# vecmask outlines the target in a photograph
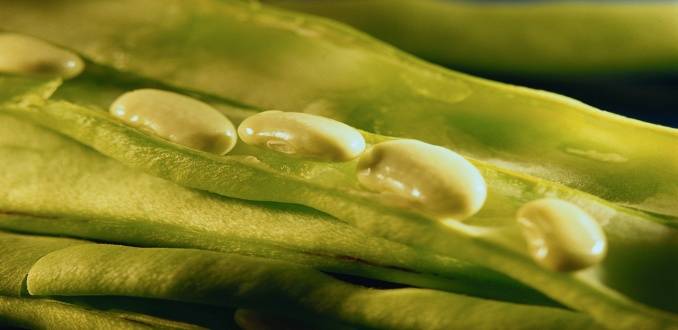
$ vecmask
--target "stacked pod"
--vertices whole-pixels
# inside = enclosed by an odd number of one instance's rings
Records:
[[[632,144],[623,155],[565,147],[566,155],[546,152],[544,168],[517,167],[535,156],[523,147],[526,138],[548,134],[553,127],[520,129],[523,136],[501,140],[511,127],[495,126],[497,142],[477,124],[506,122],[510,118],[482,105],[471,114],[466,107],[514,99],[515,117],[548,115],[541,106],[563,108],[569,124],[582,123],[583,129],[570,135],[554,136],[534,151],[560,141],[582,144],[597,136],[597,147],[611,148],[620,131],[601,132],[599,127],[632,127],[659,145],[675,145],[675,131],[610,116],[560,97],[502,86],[434,68],[338,25],[245,3],[202,1],[193,4],[142,2],[152,17],[125,16],[80,35],[67,25],[94,25],[98,15],[115,13],[119,5],[93,1],[87,6],[65,3],[49,10],[62,34],[26,23],[20,17],[40,18],[48,10],[25,4],[1,4],[9,15],[1,28],[39,37],[72,50],[88,60],[80,77],[52,71],[71,80],[5,77],[2,107],[7,125],[27,127],[5,137],[8,156],[24,156],[32,166],[7,166],[14,173],[3,180],[14,189],[3,195],[0,227],[10,230],[165,248],[136,248],[84,242],[72,248],[59,245],[16,267],[14,277],[27,283],[24,294],[62,297],[88,295],[158,299],[246,309],[234,313],[240,326],[281,316],[319,327],[414,328],[491,327],[500,322],[522,328],[551,328],[565,325],[656,328],[676,327],[675,304],[650,283],[629,285],[640,273],[632,271],[638,265],[666,275],[677,271],[670,261],[677,245],[673,204],[675,182],[655,182],[677,170],[672,158],[641,151]],[[31,149],[12,150],[12,145],[46,145],[32,151],[49,156],[54,150],[66,150],[84,161],[70,177],[55,179],[47,167],[63,168],[63,164],[31,156]],[[173,65],[202,59],[190,66],[170,66],[146,57],[166,47],[162,35],[186,39],[201,52],[171,53]],[[318,270],[422,287],[430,289],[367,289],[321,274]],[[610,160],[612,169],[641,191],[601,181],[607,174],[581,163],[580,156]],[[307,56],[306,65],[327,71],[349,68],[321,84],[309,84],[317,79],[283,59],[290,54]],[[81,187],[81,180],[92,180],[103,188],[103,198],[61,198],[69,192],[54,182],[67,182],[66,187]],[[245,31],[251,39],[224,50],[210,39]],[[243,51],[261,42],[275,48],[271,63]],[[631,173],[630,168],[653,161],[665,166],[665,172]],[[120,43],[109,32],[136,29],[140,23],[146,30]],[[156,187],[191,198],[188,211],[171,204],[179,202]],[[246,91],[232,79],[259,82],[255,91]],[[344,80],[369,63],[364,80]],[[216,57],[226,75],[205,71]],[[10,72],[31,75],[45,73],[27,66]],[[78,142],[54,135],[25,121],[62,133]],[[48,180],[9,180],[32,173]],[[456,117],[467,118],[443,131],[439,129]],[[539,306],[561,304],[581,312]],[[192,24],[186,34],[178,33],[189,18]],[[466,293],[489,299],[472,298],[442,291]],[[391,79],[391,83],[374,88],[371,84]],[[147,203],[134,203],[135,196],[151,200]],[[133,275],[121,276],[125,269],[136,269]],[[263,107],[289,110],[259,112]],[[608,201],[574,188],[598,193]],[[34,239],[9,236],[5,241]],[[561,165],[568,173],[551,173]],[[21,263],[19,256],[2,263]],[[214,221],[201,217],[213,211]],[[262,226],[248,226],[243,217]],[[39,194],[46,188],[62,192]],[[492,309],[494,321],[483,315]],[[371,86],[356,94],[357,86]],[[279,226],[289,218],[289,228]],[[598,118],[592,124],[581,119]],[[436,115],[435,108],[448,109]],[[576,181],[585,177],[594,183]]]

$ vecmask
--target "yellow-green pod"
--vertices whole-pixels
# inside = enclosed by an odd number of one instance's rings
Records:
[[[498,1],[398,0],[320,1],[288,0],[268,0],[275,6],[323,16],[349,24],[397,47],[425,59],[451,67],[488,73],[518,73],[550,77],[589,74],[596,74],[676,71],[678,59],[678,32],[676,25],[678,6],[674,1]]]

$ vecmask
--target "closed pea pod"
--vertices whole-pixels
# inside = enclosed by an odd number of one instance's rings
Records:
[[[356,158],[365,150],[365,141],[361,134],[355,129],[343,123],[324,117],[303,113],[275,111],[266,111],[250,117],[243,121],[238,129],[239,136],[247,144],[262,146],[272,150],[294,156],[313,158],[330,161],[346,161]]]
[[[229,119],[205,103],[189,97],[166,91],[150,89],[140,89],[124,94],[114,101],[110,108],[111,114],[119,118],[131,126],[138,127],[152,132],[163,138],[188,147],[217,154],[224,154],[228,152],[234,147],[237,140],[234,126]]]
[[[395,140],[377,144],[368,150],[360,159],[358,166],[358,179],[361,184],[368,189],[394,195],[405,204],[409,204],[423,211],[437,217],[463,219],[475,214],[482,206],[486,198],[487,192],[485,181],[477,169],[463,157],[448,149],[414,140]]]
[[[557,271],[573,271],[589,267],[602,261],[607,251],[607,243],[605,235],[599,224],[589,215],[578,207],[565,201],[553,198],[545,198],[525,204],[518,212],[518,221],[522,228],[531,256],[537,263],[546,268]]]
[[[0,33],[0,72],[19,74],[40,74],[55,75],[67,78],[71,78],[76,76],[82,72],[84,68],[84,63],[78,55],[72,52],[57,47],[39,39],[21,34],[11,33]]]

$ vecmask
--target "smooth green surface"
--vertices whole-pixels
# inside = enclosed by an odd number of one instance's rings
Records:
[[[46,98],[48,98],[60,84],[60,79],[56,79],[33,77],[19,76],[0,74],[0,83],[0,106],[7,104],[14,104],[19,103],[23,105],[36,104],[42,104]]]
[[[615,3],[596,1],[498,1],[482,3],[470,1],[420,0],[350,0],[328,1],[272,0],[262,2],[279,7],[327,17],[349,24],[397,47],[430,61],[454,68],[473,70],[477,72],[512,73],[545,76],[577,76],[595,74],[624,74],[644,72],[678,72],[678,4],[674,1],[620,1]]]
[[[285,262],[207,251],[187,249],[138,248],[80,242],[80,246],[91,245],[91,249],[73,248],[73,240],[64,238],[48,238],[0,232],[0,249],[7,250],[14,246],[41,246],[48,239],[51,251],[44,251],[39,259],[27,260],[25,254],[3,255],[2,266],[7,267],[30,261],[30,266],[23,269],[28,293],[34,296],[53,296],[79,305],[74,305],[46,300],[0,297],[0,324],[38,328],[127,328],[134,324],[138,327],[195,329],[199,327],[184,323],[126,311],[125,307],[134,309],[135,301],[128,301],[123,310],[111,309],[125,301],[114,296],[159,299],[222,306],[238,306],[287,313],[295,317],[323,318],[358,327],[400,329],[493,328],[495,323],[483,316],[489,311],[503,324],[518,329],[554,328],[570,323],[580,328],[598,328],[587,315],[555,308],[530,306],[499,302],[423,289],[376,290],[348,284],[314,270]],[[102,296],[98,300],[82,296]]]
[[[153,329],[152,324],[145,324],[122,318],[103,312],[95,311],[53,300],[9,297],[0,297],[0,326],[19,327],[29,329],[49,329],[57,326],[63,330],[80,329],[84,330],[95,329]]]
[[[621,204],[666,215],[673,222],[678,215],[678,180],[678,154],[664,151],[675,149],[678,139],[676,130],[647,124],[602,112],[570,99],[549,93],[504,85],[471,77],[427,64],[346,27],[328,21],[267,8],[256,3],[202,0],[189,2],[149,0],[141,2],[128,0],[112,2],[104,1],[0,2],[0,28],[35,35],[75,50],[95,62],[163,81],[169,84],[225,98],[257,108],[309,112],[334,118],[358,128],[385,135],[414,138],[446,147],[510,170],[553,180]]]
[[[234,318],[234,308],[227,308],[166,300],[131,297],[95,295],[97,296],[66,296],[52,297],[52,299],[86,308],[115,314],[127,319],[144,323],[147,319],[156,320],[159,326],[162,322],[167,325],[176,324],[199,329],[236,329]]]
[[[44,237],[35,237],[29,240],[25,239],[21,236],[0,232],[0,239],[2,243],[0,247],[0,295],[5,296],[21,296],[24,292],[24,282],[25,278],[33,264],[45,255],[56,250],[75,245],[85,244],[88,242],[71,239],[64,239]]]
[[[125,311],[123,305],[121,309],[109,310],[98,310],[90,307],[56,300],[49,298],[24,298],[0,296],[0,326],[7,326],[31,329],[62,329],[66,330],[77,329],[87,330],[100,329],[161,329],[172,330],[177,329],[194,330],[209,329],[204,327],[187,323],[169,320],[147,315]],[[236,329],[231,323],[227,326],[218,329]]]
[[[80,329],[130,328],[199,329],[204,328],[179,321],[171,321],[172,317],[187,317],[178,307],[189,310],[195,307],[185,306],[176,306],[165,304],[165,308],[175,308],[175,314],[169,317],[162,318],[141,314],[129,306],[135,303],[132,301],[115,306],[102,304],[105,298],[98,299],[98,307],[107,307],[97,309],[79,304],[66,303],[43,299],[29,299],[26,287],[26,278],[36,262],[50,253],[69,247],[87,244],[92,242],[71,239],[22,235],[4,232],[0,231],[0,325],[10,325],[32,329],[39,328]],[[214,318],[214,316],[203,312],[202,316]],[[214,321],[208,319],[197,323],[208,323]],[[69,267],[70,263],[64,263],[64,267]]]
[[[291,315],[301,316],[308,314],[336,320],[353,326],[384,329],[439,329],[462,328],[490,329],[499,324],[516,329],[536,329],[569,326],[585,329],[598,327],[585,315],[559,309],[503,303],[423,289],[397,289],[383,290],[369,289],[344,283],[315,271],[286,263],[199,250],[179,249],[137,248],[108,245],[94,245],[90,248],[69,248],[52,253],[38,261],[31,270],[27,281],[29,292],[36,295],[115,295],[157,298],[204,303],[220,306],[234,305],[279,311],[289,311]]]

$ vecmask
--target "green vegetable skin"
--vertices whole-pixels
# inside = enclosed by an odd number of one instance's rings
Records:
[[[238,197],[293,202],[309,205],[328,212],[378,234],[419,246],[433,249],[445,254],[449,254],[484,263],[488,266],[500,270],[540,289],[553,297],[576,308],[585,309],[602,322],[615,327],[627,326],[656,327],[675,325],[674,317],[648,310],[600,287],[590,278],[591,274],[570,275],[549,273],[538,268],[519,253],[523,249],[515,243],[497,243],[494,237],[468,235],[471,228],[455,225],[451,228],[435,224],[429,224],[429,220],[377,205],[368,205],[369,196],[357,196],[345,191],[338,192],[327,188],[328,184],[339,184],[343,189],[356,187],[349,176],[341,173],[350,173],[349,167],[343,165],[329,166],[287,159],[261,151],[251,150],[245,147],[235,152],[241,155],[254,155],[265,164],[272,167],[263,169],[247,162],[248,157],[227,157],[223,159],[187,150],[144,135],[110,120],[107,116],[99,113],[93,108],[71,105],[61,102],[48,104],[44,111],[35,108],[27,112],[22,108],[15,108],[16,113],[24,115],[74,137],[123,162],[144,169],[187,185]],[[305,76],[303,72],[291,70],[296,67],[291,64],[286,66],[277,61],[279,52],[266,53],[275,65],[268,67],[269,63],[262,63],[257,67],[250,63],[242,66],[225,66],[232,71],[230,76],[226,74],[214,76],[203,71],[208,64],[223,63],[219,60],[230,60],[223,54],[215,55],[219,49],[212,49],[208,52],[179,53],[183,60],[190,62],[197,60],[190,57],[196,54],[209,58],[204,61],[195,62],[193,67],[186,66],[170,73],[157,71],[163,67],[144,60],[144,50],[147,45],[143,41],[138,45],[129,45],[130,48],[116,54],[129,55],[125,63],[111,63],[106,52],[91,57],[96,60],[125,69],[133,68],[135,72],[146,75],[154,75],[167,82],[199,89],[204,93],[234,97],[237,101],[252,103],[256,106],[267,106],[267,102],[279,102],[283,106],[295,103],[302,104],[314,96],[319,97],[324,88],[329,88],[321,95],[329,97],[309,108],[304,107],[298,108],[288,107],[289,110],[325,111],[327,115],[339,117],[347,114],[337,112],[373,109],[382,110],[385,117],[374,116],[374,112],[365,113],[362,118],[344,118],[349,124],[353,120],[366,120],[372,130],[379,131],[385,127],[403,127],[406,133],[416,127],[406,127],[414,122],[428,129],[421,133],[432,133],[448,132],[434,129],[445,122],[446,116],[430,118],[431,113],[424,110],[408,113],[400,112],[410,107],[414,108],[414,100],[419,100],[422,108],[429,106],[442,109],[444,105],[457,107],[455,111],[474,118],[481,118],[501,125],[502,117],[492,109],[479,107],[477,112],[464,112],[464,107],[469,105],[469,97],[479,103],[479,98],[472,98],[484,89],[493,91],[482,95],[500,103],[501,98],[509,94],[518,98],[510,105],[531,107],[538,106],[542,102],[547,105],[558,105],[559,101],[549,96],[543,97],[538,95],[529,98],[530,92],[518,91],[463,77],[463,81],[448,80],[450,73],[431,71],[421,64],[404,65],[410,61],[397,54],[392,58],[372,52],[382,48],[377,44],[366,43],[370,48],[360,49],[356,44],[362,37],[354,35],[355,39],[348,43],[341,43],[335,39],[323,39],[328,36],[320,34],[324,38],[315,37],[310,39],[331,50],[342,50],[342,46],[352,46],[343,50],[351,50],[354,57],[342,58],[351,60],[343,66],[333,66],[348,70],[349,74],[356,66],[363,68],[368,77],[367,81],[380,82],[378,78],[393,77],[394,72],[384,69],[393,66],[403,68],[403,77],[412,79],[418,77],[419,81],[408,80],[410,85],[402,86],[403,79],[398,79],[368,88],[348,91],[363,81],[341,80],[347,73],[340,70],[337,75],[326,77],[334,77],[339,80],[325,79],[325,84],[305,85],[311,77]],[[476,223],[495,226],[502,223],[511,223],[514,207],[524,199],[529,199],[546,194],[556,194],[574,199],[598,216],[607,214],[609,222],[606,229],[611,237],[611,253],[608,264],[601,266],[601,270],[613,270],[605,275],[623,277],[614,271],[615,259],[618,267],[634,268],[629,265],[635,259],[646,259],[638,248],[655,249],[670,252],[657,262],[646,268],[653,272],[660,272],[659,266],[672,265],[668,261],[675,249],[675,230],[647,221],[653,217],[604,202],[576,191],[528,177],[515,176],[505,171],[496,170],[488,166],[481,166],[491,188],[497,190],[484,215],[472,220]],[[648,134],[647,139],[665,145],[672,145],[674,132],[613,118],[596,123],[600,126],[631,126]],[[245,27],[254,30],[249,32],[267,32],[276,35],[275,39],[268,40],[272,45],[281,47],[284,42],[300,38],[299,34],[286,31],[278,25],[279,31],[269,31],[263,24],[274,30],[270,25],[281,22],[277,20],[266,20],[267,14],[258,11],[256,16],[252,17],[260,26],[251,23]],[[228,82],[234,76],[255,78],[259,75],[261,89],[245,91],[234,85],[236,81]],[[472,94],[462,100],[453,101],[449,94],[441,93],[448,87],[474,86]],[[655,175],[652,171],[653,167],[647,167],[647,172],[629,174],[621,178],[635,177],[636,181],[629,181],[631,185],[638,184],[642,187]],[[203,24],[220,26],[225,20],[203,20],[193,22],[192,31],[198,31],[217,40],[221,35],[209,34],[208,30],[197,29]],[[273,85],[282,83],[294,75],[309,78],[290,84],[296,88],[283,95]],[[219,171],[230,171],[235,177],[220,177],[221,182],[211,182],[205,175],[205,170],[212,168]],[[649,152],[640,153],[640,148],[630,149],[658,162],[664,161],[660,165],[671,165],[671,155],[660,155]],[[559,105],[563,107],[566,115],[572,115],[575,123],[578,115],[587,115],[605,117],[597,114],[568,110],[568,106],[578,107],[580,105],[563,103]],[[589,166],[566,168],[580,174],[590,170],[590,177],[595,178],[603,172],[597,173],[598,168]],[[118,45],[114,42],[104,41],[104,34],[95,37],[82,35],[94,43],[99,38],[99,47],[107,46],[114,50]],[[91,54],[99,51],[96,47],[88,48],[86,40],[76,42],[70,39],[70,47],[83,49]],[[584,123],[579,134],[586,138],[594,132],[592,124]],[[482,144],[472,143],[474,139],[462,139],[462,143],[468,145],[486,153],[491,152],[491,148],[483,151]],[[513,148],[511,139],[498,142],[511,144],[504,149],[519,156],[526,150]],[[384,60],[381,66],[362,66],[365,59]],[[226,5],[219,5],[206,2],[196,2],[200,6],[220,8],[225,11]],[[294,43],[286,45],[303,54],[310,50],[296,47],[307,46]],[[562,158],[564,166],[576,165],[575,158]],[[198,49],[208,49],[217,45],[201,43],[196,38]],[[659,184],[656,188],[660,191],[665,188],[671,188],[671,180]],[[501,133],[501,127],[507,134],[512,130],[510,126],[491,127]],[[259,58],[250,53],[247,59],[243,53],[241,60],[247,62]],[[333,108],[338,100],[345,100],[344,107]],[[237,50],[243,44],[236,42],[233,56],[239,55]],[[319,173],[332,173],[321,180],[316,178]],[[297,32],[307,23],[302,22],[294,26]],[[146,33],[145,37],[158,37],[163,34]],[[458,236],[459,242],[449,242],[450,236]],[[656,197],[656,191],[640,190]],[[284,189],[301,188],[292,194]],[[334,87],[333,93],[327,85],[343,83]],[[553,139],[572,137],[568,134],[563,136],[553,136]],[[636,164],[635,159],[627,161],[644,167],[643,161]],[[374,142],[383,138],[368,135]],[[397,95],[386,93],[398,90],[403,92]],[[670,173],[676,168],[669,166],[665,173]],[[64,44],[58,39],[64,36],[60,35],[51,39]],[[339,209],[347,205],[357,206],[356,208]],[[49,8],[54,15],[60,8]],[[76,10],[65,10],[66,17]],[[665,222],[673,222],[672,217],[667,216]],[[520,112],[510,115],[520,119]],[[617,192],[623,197],[625,187]],[[261,178],[255,177],[253,173],[264,174]],[[112,145],[111,141],[119,142],[123,145]],[[240,5],[233,5],[237,14]],[[247,9],[243,9],[242,13],[247,18]],[[273,186],[278,190],[264,191]],[[254,80],[244,80],[246,86]],[[662,253],[650,253],[654,258]],[[625,169],[620,165],[612,170]],[[56,24],[69,23],[52,20]],[[304,65],[312,65],[312,62],[304,61]],[[213,80],[223,79],[219,85]],[[423,116],[422,120],[408,121]],[[217,87],[224,93],[214,92]],[[547,159],[556,160],[546,153]],[[382,98],[372,98],[376,95],[385,96]],[[167,20],[168,25],[172,25],[173,20]],[[507,229],[508,234],[514,234],[511,229]],[[375,90],[375,86],[378,86],[384,90]],[[526,94],[518,97],[513,93]],[[403,90],[392,88],[404,86]],[[433,123],[434,118],[442,123]],[[438,89],[432,93],[433,85]],[[672,195],[663,196],[670,200]],[[432,102],[432,98],[437,98],[437,102]],[[589,156],[598,154],[588,152]],[[608,276],[607,284],[612,282]],[[120,19],[129,19],[123,15]],[[31,29],[40,28],[31,25]],[[267,76],[269,80],[265,80],[262,76]],[[445,94],[445,98],[441,99],[441,94]],[[231,24],[239,25],[234,20]],[[382,225],[385,220],[389,225]],[[225,67],[214,67],[221,70]],[[467,128],[478,128],[466,125]],[[413,234],[424,234],[417,237]],[[190,71],[195,75],[191,78]],[[533,117],[539,117],[537,112]],[[451,146],[449,142],[443,145]],[[671,211],[671,205],[666,207]],[[611,140],[606,143],[612,145]],[[263,68],[267,70],[256,71]],[[539,150],[539,144],[535,149]]]
[[[499,298],[544,302],[542,298],[485,269],[370,236],[320,213],[297,207],[291,208],[273,204],[257,204],[229,199],[186,189],[161,179],[135,172],[72,141],[41,128],[4,115],[0,115],[0,159],[4,165],[0,177],[0,185],[6,188],[0,194],[0,228],[46,234],[66,235],[135,245],[197,248],[280,259],[311,265],[322,270],[377,278],[388,281]]]
[[[19,327],[31,329],[45,329],[53,326],[59,324],[61,329],[102,329],[106,328],[113,329],[154,329],[153,324],[145,325],[133,320],[129,320],[106,312],[92,311],[82,307],[48,299],[38,299],[7,297],[0,296],[0,325]],[[156,324],[156,329],[160,324]]]
[[[553,180],[621,204],[665,215],[674,221],[678,213],[678,180],[678,154],[656,151],[676,149],[677,130],[642,123],[599,111],[570,99],[548,93],[509,86],[471,77],[427,64],[338,24],[308,16],[270,9],[255,3],[202,0],[192,2],[151,0],[142,2],[128,1],[50,1],[48,5],[40,1],[0,1],[0,29],[34,35],[75,50],[94,61],[136,74],[157,79],[172,85],[232,100],[255,107],[315,113],[334,118],[358,128],[384,135],[413,138],[450,148],[467,156],[487,161],[510,170]]]
[[[675,72],[678,68],[678,31],[677,27],[678,5],[673,1],[623,1],[602,3],[598,1],[536,1],[479,3],[475,1],[425,0],[351,0],[329,1],[271,0],[263,2],[279,7],[323,16],[344,22],[416,55],[446,66],[469,69],[477,72],[516,73],[544,76],[573,76],[649,72]]]
[[[311,269],[277,261],[206,251],[185,249],[136,248],[112,245],[94,244],[82,241],[74,244],[73,240],[0,233],[0,249],[8,249],[15,245],[22,247],[49,246],[49,250],[34,251],[41,259],[32,262],[30,267],[16,268],[15,273],[25,276],[27,291],[33,296],[73,296],[102,295],[156,298],[220,306],[238,305],[301,317],[325,317],[327,321],[362,328],[412,329],[493,328],[496,321],[512,328],[523,329],[553,328],[570,325],[585,329],[598,329],[597,325],[585,315],[560,309],[504,303],[422,289],[400,289],[378,290],[347,284]],[[67,322],[88,316],[74,311],[53,311],[48,309],[41,317],[55,317]],[[25,315],[22,303],[11,309],[2,305],[4,298],[0,298],[0,314],[16,318]],[[22,255],[0,255],[2,265],[26,264]],[[24,300],[26,309],[35,308],[36,300]],[[105,322],[106,318],[92,316],[90,321]],[[485,316],[489,311],[499,319],[490,320]],[[148,318],[147,323],[157,323],[161,321]]]
[[[86,309],[81,306],[44,299],[35,299],[27,298],[26,283],[26,276],[37,261],[52,252],[69,247],[91,243],[84,241],[62,238],[33,237],[0,232],[0,280],[0,325],[9,325],[32,328],[42,328],[59,325],[60,328],[77,329],[107,328],[136,329],[164,328],[171,329],[195,329],[199,328],[182,322],[165,320],[155,317],[125,311],[133,301],[126,301],[124,305],[112,306],[106,306],[112,310],[96,312]],[[185,310],[178,310],[176,306],[165,304],[164,308],[172,308],[175,313],[180,315],[188,311],[196,313],[196,308],[192,308],[187,305],[179,307]],[[213,322],[211,324],[219,324],[208,318],[213,316],[203,312],[199,314],[206,320],[199,323]],[[100,305],[103,300],[98,299]]]
[[[356,190],[350,175],[353,164],[335,164],[333,170],[327,170],[327,164],[290,159],[258,149],[240,145],[230,156],[218,157],[190,150],[146,135],[113,120],[101,108],[87,109],[60,102],[48,103],[44,111],[37,109],[14,109],[13,113],[31,118],[92,145],[106,153],[136,167],[143,165],[144,169],[169,177],[188,185],[196,185],[200,188],[247,198],[280,200],[308,204],[328,211],[357,210],[368,215],[355,220],[359,226],[371,225],[364,220],[376,217],[370,214],[375,211],[355,203],[355,193],[347,199],[332,203],[322,200],[332,197],[338,184],[349,184],[348,189]],[[615,259],[627,267],[643,254],[641,250],[629,252],[629,245],[635,249],[667,250],[674,248],[675,231],[641,218],[643,217],[623,208],[616,211],[603,203],[588,199],[598,208],[608,208],[613,214],[606,227],[613,248],[608,264],[602,267],[615,275]],[[501,248],[486,255],[472,256],[473,244],[462,244],[456,249],[451,241],[449,229],[401,212],[383,207],[372,229],[393,229],[407,239],[438,237],[424,245],[421,240],[413,243],[424,248],[438,248],[439,252],[478,261],[497,253],[512,253]],[[484,173],[491,188],[497,189],[496,194],[491,196],[483,212],[476,217],[477,223],[496,226],[513,222],[512,215],[523,202],[534,198],[547,188],[565,196],[582,194],[560,187],[549,187],[548,183],[538,182],[538,187],[524,190],[526,196],[502,196],[502,188],[520,183],[520,178],[503,177],[487,168]],[[98,102],[105,107],[107,95],[116,95],[95,72],[65,84],[53,98],[76,99],[78,94],[83,102],[90,104]],[[588,286],[585,281],[543,271],[527,260],[526,268],[546,275],[549,282],[555,282],[559,276],[564,281],[558,289],[546,283],[554,299],[563,299],[559,294],[573,285],[584,285],[582,294],[612,307],[616,304],[642,311],[641,307],[619,298],[616,294]],[[669,266],[665,270],[667,257],[656,252],[651,256],[659,261],[643,265],[663,274],[676,271]],[[266,169],[255,176],[261,182],[231,182],[261,168]],[[514,269],[514,264],[501,261],[499,270]],[[405,230],[381,225],[390,212],[390,226],[398,225]],[[322,188],[310,198],[303,194],[304,190],[317,189]],[[522,249],[518,240],[507,244],[514,249]],[[374,142],[383,138],[365,133],[369,141]],[[108,72],[109,80],[115,82],[115,74]],[[260,160],[252,165],[251,155]],[[462,234],[457,240],[469,239]],[[413,232],[423,234],[406,237]],[[636,237],[640,231],[645,233],[640,237]],[[354,206],[343,207],[347,202]],[[399,239],[403,237],[386,234]],[[529,181],[521,183],[527,187]],[[190,166],[181,165],[188,161]],[[207,173],[209,178],[200,177]],[[635,282],[632,287],[639,288]],[[327,188],[329,182],[333,188]]]
[[[62,101],[50,101],[43,107],[9,107],[6,111],[21,117],[30,119],[73,137],[126,164],[189,186],[240,198],[289,202],[308,205],[327,212],[375,234],[496,269],[540,290],[564,304],[589,312],[603,324],[632,327],[660,328],[675,324],[674,316],[649,309],[633,302],[604,286],[598,280],[606,280],[613,284],[617,267],[627,267],[648,251],[652,252],[643,267],[663,274],[675,272],[669,258],[674,252],[662,255],[662,251],[675,251],[675,230],[645,219],[641,215],[622,208],[614,209],[607,206],[614,213],[606,226],[611,246],[608,262],[590,271],[571,274],[549,272],[535,265],[524,253],[524,243],[519,239],[513,221],[514,208],[523,203],[515,196],[502,196],[500,191],[490,199],[483,210],[491,215],[485,219],[479,214],[481,224],[498,227],[487,231],[453,222],[446,225],[385,205],[381,201],[359,189],[351,173],[355,170],[353,162],[332,165],[293,159],[256,148],[240,145],[227,156],[216,156],[188,149],[148,135],[114,120],[101,108],[84,107]],[[490,188],[516,184],[501,177],[497,180],[486,174]],[[384,138],[365,133],[367,140],[373,143]],[[526,199],[544,192],[526,190]],[[580,195],[561,186],[558,193]],[[100,85],[93,84],[89,94],[95,94]],[[611,277],[596,279],[603,272]],[[606,207],[604,202],[598,202],[598,208]],[[61,92],[68,94],[69,84]],[[520,183],[519,176],[512,180]]]
[[[66,138],[2,114],[0,118],[0,153],[4,166],[0,182],[7,188],[1,198],[3,211],[22,212],[4,214],[0,219],[0,226],[11,229],[62,235],[64,234],[147,245],[186,246],[258,254],[278,258],[291,258],[282,251],[273,249],[273,255],[265,246],[269,241],[281,246],[286,238],[287,248],[308,249],[317,254],[324,250],[336,253],[349,253],[354,250],[361,254],[341,257],[387,262],[394,257],[379,251],[387,250],[398,255],[398,260],[406,260],[411,253],[405,248],[370,237],[317,214],[292,209],[286,212],[279,208],[267,208],[187,190],[162,180],[131,171]],[[538,308],[498,309],[484,303],[477,306],[477,311],[496,310],[500,318],[519,327],[553,327],[568,321],[570,316],[555,311],[551,319],[551,309],[544,309],[547,319],[536,323],[511,316],[515,312],[532,317],[543,310]],[[48,252],[62,247],[59,240],[33,238],[26,246],[36,251],[32,260],[16,239],[5,240],[7,252],[2,255],[29,266],[46,253],[38,246],[41,239],[50,243]],[[474,276],[476,280],[486,277],[481,273],[462,274],[478,268],[448,261],[440,263],[438,271],[456,276]],[[361,268],[324,261],[320,257],[303,256],[291,259],[297,262],[310,263],[317,267],[344,272]],[[0,264],[15,272],[17,291],[28,268],[14,266],[4,258]],[[449,311],[445,305],[464,306],[478,301],[443,300],[437,302],[446,315]],[[490,326],[467,319],[453,322],[440,320],[442,328],[453,323],[457,326]],[[512,293],[511,287],[498,287],[488,282],[475,284],[499,292]],[[0,85],[19,86],[24,80],[6,77],[0,80]],[[365,268],[358,275],[378,277],[380,273]],[[425,263],[427,254],[420,252],[411,263]],[[59,218],[55,216],[99,217],[94,220]],[[405,301],[419,298],[416,293],[397,296]],[[73,271],[72,260],[62,265],[69,273]],[[590,320],[577,316],[582,325],[589,326]],[[6,314],[16,318],[19,311],[10,309]],[[82,244],[86,242],[63,240],[63,244]],[[307,236],[294,238],[290,233],[297,231]],[[50,216],[45,218],[29,217],[30,213]],[[386,280],[399,280],[386,271]],[[428,311],[430,318],[441,318],[437,313]],[[195,279],[184,283],[201,283],[203,279]],[[241,240],[244,235],[246,241],[234,244],[229,242]],[[324,242],[323,246],[304,246],[317,243]],[[355,249],[341,241],[353,242]],[[129,265],[120,265],[118,269],[128,269]],[[99,263],[102,258],[94,258],[91,262]],[[418,299],[429,300],[429,294]],[[55,316],[66,314],[55,310]],[[25,90],[41,90],[36,86]],[[233,223],[222,222],[225,217]],[[72,196],[72,192],[78,192],[78,197]],[[74,197],[63,200],[64,195]],[[464,287],[453,286],[457,291]],[[93,91],[86,96],[96,96]],[[394,307],[398,314],[404,313]],[[107,292],[95,291],[99,295]],[[470,292],[479,293],[477,288]]]

